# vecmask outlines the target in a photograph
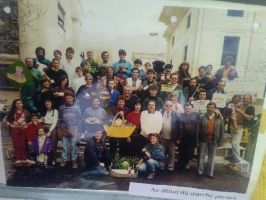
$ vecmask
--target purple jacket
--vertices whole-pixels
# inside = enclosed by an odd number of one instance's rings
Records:
[[[39,136],[35,137],[34,141],[33,142],[33,149],[37,156],[38,155],[42,153],[46,154],[50,153],[53,147],[52,141],[50,137],[46,137],[42,148],[39,152],[38,137]]]

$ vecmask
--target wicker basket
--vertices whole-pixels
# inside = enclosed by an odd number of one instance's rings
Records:
[[[107,134],[107,136],[117,138],[128,138],[134,131],[136,127],[135,125],[131,124],[126,124],[125,120],[123,119],[122,123],[119,125],[116,124],[115,121],[118,115],[119,114],[116,114],[111,125],[112,126],[105,125],[103,126],[105,131]]]
[[[125,169],[111,169],[110,173],[108,174],[113,177],[126,178],[137,178],[138,174],[139,173],[129,173],[131,172]]]

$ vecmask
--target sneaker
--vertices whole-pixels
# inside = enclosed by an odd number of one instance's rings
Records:
[[[73,169],[77,169],[78,168],[78,164],[77,161],[73,161],[72,167]]]
[[[60,165],[61,168],[62,166],[62,168],[66,166],[66,162],[64,161],[62,161]]]
[[[230,162],[236,164],[234,163],[239,163],[240,161],[240,160],[233,158],[232,158],[229,160]]]
[[[147,179],[153,179],[155,175],[155,173],[154,172],[150,173],[147,177]]]

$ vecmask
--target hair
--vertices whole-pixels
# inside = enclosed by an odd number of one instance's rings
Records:
[[[67,76],[68,75],[62,75],[59,79],[59,84],[61,87],[61,84],[66,78],[68,81],[66,85],[67,87],[69,84],[69,80]]]
[[[224,85],[225,86],[226,86],[226,82],[222,80],[218,81],[217,87],[219,83],[223,83]]]
[[[135,107],[136,104],[141,104],[141,101],[138,97],[138,99],[134,101],[133,106]]]
[[[92,78],[93,80],[93,76],[89,73],[88,72],[85,76],[85,80],[88,78]]]
[[[173,65],[171,64],[166,64],[164,68],[167,69],[172,69],[173,67]]]
[[[231,60],[232,64],[234,61],[234,60],[232,56],[226,56],[223,61],[223,65],[227,60]]]
[[[58,61],[60,64],[60,60],[56,58],[53,58],[52,60],[52,64],[54,61]]]
[[[155,73],[154,69],[148,69],[146,72],[146,74],[151,73],[155,75]]]
[[[160,137],[158,133],[149,133],[148,135],[148,139],[150,142],[151,137],[156,137],[159,144],[160,142]]]
[[[50,79],[46,77],[42,77],[41,81],[41,85],[45,82],[49,81],[47,82],[51,83],[51,80]]]
[[[126,51],[124,49],[120,49],[118,53],[118,55],[126,55]]]
[[[191,78],[189,82],[193,80],[195,80],[197,83],[197,79],[194,77],[192,78]]]
[[[86,54],[91,53],[93,54],[93,51],[92,50],[88,50],[86,53]]]
[[[31,120],[33,117],[36,117],[40,119],[40,115],[36,113],[34,113],[30,115]]]
[[[198,69],[198,71],[202,69],[206,70],[206,66],[200,66]]]
[[[134,64],[141,64],[142,66],[142,63],[141,59],[135,59],[134,62]]]
[[[151,102],[153,102],[156,106],[156,101],[151,99],[149,99],[147,103],[147,105]]]
[[[62,54],[60,50],[54,50],[53,54],[54,56],[56,52],[57,53],[61,55],[62,57]]]
[[[125,100],[124,96],[120,95],[117,100],[117,102],[120,100],[126,101]]]
[[[212,64],[208,64],[206,67],[206,68],[210,67],[209,68],[213,69],[213,65]]]
[[[7,115],[7,121],[11,122],[14,121],[14,115],[16,111],[16,103],[19,101],[21,101],[21,99],[14,99],[12,103],[11,108]]]
[[[74,49],[72,47],[68,47],[66,50],[66,54],[68,52],[70,52],[74,54]]]
[[[42,126],[40,128],[39,127],[37,131],[40,131],[38,130],[43,129],[45,134],[49,132],[49,131],[48,127]]]
[[[245,96],[249,96],[251,101],[252,101],[252,95],[250,94],[244,94],[243,97]]]
[[[147,61],[144,65],[144,66],[148,65],[152,66],[152,64],[148,62]]]
[[[212,106],[214,106],[216,109],[216,103],[212,102],[209,102],[207,105],[207,107]]]
[[[154,84],[151,84],[148,89],[151,90],[158,90],[158,86]]]
[[[137,67],[133,67],[135,68],[131,68],[133,69],[131,70],[133,74],[133,71],[136,71],[137,70],[139,74],[139,69]]]
[[[188,62],[183,62],[179,65],[178,72],[179,72],[178,75],[180,77],[178,77],[180,81],[184,78],[191,78],[191,76],[189,72],[189,68],[190,66]],[[187,65],[189,67],[185,70],[183,70],[182,67],[183,65]]]
[[[175,72],[171,74],[170,77],[171,78],[173,78],[171,77],[175,75],[178,76],[178,74],[179,73]]]
[[[108,51],[104,51],[101,53],[101,57],[104,57],[102,56],[106,53],[108,53]]]
[[[201,93],[206,93],[207,95],[207,91],[203,89],[200,89],[199,91],[199,95]]]
[[[70,96],[74,98],[75,96],[75,94],[74,93],[70,91],[66,91],[64,94],[64,97]]]
[[[193,109],[193,104],[189,103],[185,103],[187,104],[184,104],[183,108],[188,107],[190,107],[190,105]]]
[[[77,72],[78,70],[82,70],[84,69],[80,66],[78,66],[75,68],[75,72]]]
[[[36,48],[35,51],[36,56],[37,55],[39,51],[43,51],[45,56],[45,49],[42,47],[40,46]]]

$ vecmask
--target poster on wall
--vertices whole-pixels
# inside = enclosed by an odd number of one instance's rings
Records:
[[[0,3],[0,41],[0,54],[19,54],[22,64],[32,76],[26,84],[21,86],[19,91],[12,91],[21,99],[9,99],[12,104],[4,106],[10,109],[1,111],[1,139],[2,143],[4,184],[13,187],[34,187],[49,188],[116,191],[126,191],[130,195],[175,199],[247,199],[250,195],[254,174],[254,159],[260,163],[263,156],[258,153],[254,156],[263,139],[257,145],[264,98],[263,89],[255,86],[265,85],[263,66],[265,59],[261,35],[266,32],[264,28],[266,14],[264,6],[258,6],[259,9],[235,9],[225,5],[223,9],[184,6],[181,2],[173,3],[166,1],[153,2],[92,0],[40,1],[29,0],[23,1],[9,0]],[[15,67],[10,75],[13,80],[21,68]],[[12,84],[9,80],[6,72],[5,84]],[[20,31],[10,31],[14,24]],[[14,21],[12,12],[19,13]],[[207,43],[212,43],[212,48],[206,47]],[[11,25],[7,25],[7,18]]]

